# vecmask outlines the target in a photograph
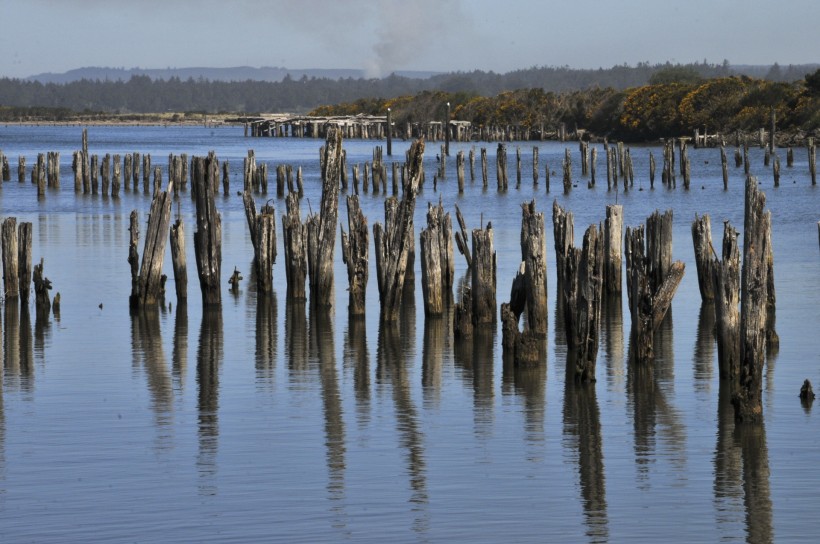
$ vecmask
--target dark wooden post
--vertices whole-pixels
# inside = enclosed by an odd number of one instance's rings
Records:
[[[733,384],[739,379],[740,365],[739,352],[740,348],[739,327],[740,279],[740,254],[737,241],[738,234],[728,221],[724,221],[724,229],[722,251],[722,261],[715,255],[712,268],[713,289],[715,296],[715,313],[716,335],[718,351],[719,372],[721,379],[731,379]]]
[[[496,164],[497,162],[497,187],[499,191],[506,191],[508,187],[507,172],[507,158],[506,145],[502,143],[499,143],[497,149]]]
[[[536,213],[535,206],[535,200],[522,204],[521,252],[524,265],[524,288],[526,296],[526,304],[529,329],[540,337],[545,337],[547,333],[547,284],[546,259],[545,226],[543,213]]]
[[[187,303],[187,268],[185,246],[184,226],[180,215],[170,229],[170,244],[175,285],[178,305]]]
[[[18,156],[18,183],[25,183],[26,160],[24,156]]]
[[[301,222],[298,193],[289,193],[286,199],[286,214],[282,216],[283,240],[288,299],[301,300],[306,300],[305,281],[307,270],[307,226]]]
[[[812,186],[817,184],[816,177],[816,148],[813,137],[808,137],[808,156],[809,170],[812,182]]]
[[[457,168],[457,174],[458,190],[459,194],[464,192],[464,182],[465,175],[464,171],[465,167],[465,160],[463,151],[459,150],[457,154],[456,160]]]
[[[18,261],[19,257],[18,242],[17,221],[15,217],[7,217],[2,224],[2,254],[3,276],[4,296],[6,299],[17,299],[19,295],[19,280],[20,282]],[[16,300],[14,300],[6,303],[16,305]]]
[[[565,211],[554,199],[553,208],[554,245],[556,256],[556,261],[557,283],[560,285],[563,281],[564,261],[570,247],[574,246],[574,219],[572,211]]]
[[[650,185],[650,189],[654,189],[655,173],[656,169],[656,165],[654,155],[650,150],[649,157],[649,165]]]
[[[590,182],[591,186],[595,187],[596,183],[596,178],[597,156],[597,148],[593,147],[591,150],[589,162]]]
[[[564,160],[562,165],[563,167],[563,182],[564,194],[568,194],[571,190],[572,186],[572,170],[571,153],[569,148],[565,148]]]
[[[450,130],[450,122],[451,114],[450,107],[450,102],[447,102],[446,107],[446,114],[445,121],[443,126],[445,135],[445,139],[444,156],[449,156]],[[442,165],[444,162],[442,159]]]
[[[769,212],[765,211],[765,195],[758,190],[757,180],[753,176],[749,176],[746,181],[743,245],[743,265],[741,275],[740,348],[740,366],[739,387],[732,398],[736,421],[758,423],[762,422],[762,372],[766,354],[766,345],[768,266],[768,259],[770,239],[770,227]]]
[[[198,274],[202,296],[203,306],[216,306],[221,305],[221,266],[222,262],[221,233],[221,217],[216,209],[213,190],[214,184],[214,169],[211,164],[216,158],[210,155],[206,157],[193,157],[193,179],[192,183],[196,210],[196,230],[194,234],[194,247]]]
[[[539,148],[535,145],[532,150],[532,169],[533,185],[537,187],[539,176],[539,166],[538,162],[539,156]]]
[[[488,186],[488,172],[487,159],[486,148],[482,147],[480,150],[481,165],[482,171],[482,179],[483,187],[485,190]]]
[[[32,223],[28,222],[21,222],[18,227],[18,245],[18,261],[19,292],[21,308],[28,308],[30,288],[32,281]]]
[[[171,206],[171,192],[173,188],[170,183],[168,189],[155,194],[152,200],[138,280],[138,306],[147,306],[157,303],[164,293],[164,281],[161,280],[166,241],[166,234],[169,230]]]
[[[349,286],[349,312],[351,316],[363,316],[365,312],[366,289],[369,273],[369,233],[366,218],[362,212],[357,195],[349,195],[347,199],[348,223],[349,234],[345,233],[340,224],[343,261],[347,266]]]
[[[35,292],[35,305],[38,313],[42,312],[47,314],[51,308],[51,302],[49,296],[48,291],[52,289],[52,284],[50,280],[44,276],[44,258],[41,258],[40,262],[34,266],[33,275],[33,280]]]
[[[456,247],[465,258],[468,269],[472,266],[472,259],[470,249],[467,243],[467,231],[465,222],[457,203],[455,206],[457,221],[459,225],[459,230],[455,234]]]
[[[341,161],[342,139],[341,129],[337,127],[328,128],[322,171],[322,196],[319,214],[310,214],[307,219],[307,228],[308,266],[312,300],[321,307],[333,306],[334,288],[333,260],[338,212],[339,182],[339,172]]]
[[[452,240],[452,223],[449,213],[445,214],[441,201],[437,207],[428,203],[427,227],[421,231],[420,239],[421,251],[422,288],[426,315],[442,315],[445,305],[451,298],[454,275],[454,258]]]
[[[496,299],[496,255],[493,243],[493,230],[490,222],[485,229],[472,229],[472,246],[473,264],[471,268],[472,276],[472,312],[474,325],[489,324],[495,321],[497,308]]]
[[[713,256],[716,256],[712,242],[710,216],[705,213],[701,218],[695,213],[695,219],[692,224],[692,235],[698,283],[702,301],[706,302],[714,301],[713,276],[712,268],[714,264]]]
[[[411,254],[414,250],[413,218],[416,194],[421,181],[424,146],[424,139],[419,139],[412,144],[408,153],[407,176],[404,181],[402,198],[400,202],[396,197],[390,197],[385,200],[385,225],[378,222],[373,227],[377,276],[381,309],[381,320],[395,322],[398,318],[405,278]]]
[[[386,136],[387,156],[392,156],[392,123],[391,108],[387,108],[386,129]],[[346,174],[343,174],[343,184],[346,188]]]
[[[254,249],[256,271],[257,291],[264,294],[270,294],[273,290],[273,265],[277,256],[276,249],[275,212],[273,206],[265,205],[255,217],[255,224],[256,242]]]
[[[724,190],[728,190],[728,164],[727,157],[725,149],[725,146],[721,145],[720,151],[721,155],[721,163],[723,182]]]

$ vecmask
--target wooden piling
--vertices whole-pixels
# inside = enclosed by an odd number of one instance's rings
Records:
[[[523,261],[525,265],[524,282],[528,323],[531,330],[540,337],[546,337],[547,331],[547,284],[546,261],[545,225],[543,213],[536,213],[535,206],[535,200],[522,204],[521,251]]]
[[[140,171],[141,158],[139,152],[134,152],[132,155],[132,164],[133,168],[132,173],[132,177],[133,187],[134,191],[137,191],[139,187]]]
[[[18,285],[21,308],[28,308],[29,300],[30,288],[32,281],[32,223],[28,222],[23,222],[18,225],[18,230],[17,234],[18,240],[17,244],[18,252],[17,264],[18,266]]]
[[[480,150],[481,165],[482,171],[482,179],[483,187],[485,190],[488,186],[488,172],[487,159],[486,148],[482,147]]]
[[[102,182],[101,185],[102,195],[109,195],[111,168],[111,155],[107,153],[103,158],[101,168],[101,178]]]
[[[23,156],[18,156],[18,183],[25,183],[26,162],[26,158]]]
[[[493,230],[490,222],[485,229],[478,228],[472,230],[472,248],[473,264],[471,268],[472,276],[471,296],[473,321],[473,325],[489,324],[495,321],[497,308],[496,301],[496,255],[493,243]]]
[[[460,195],[464,192],[465,164],[465,160],[463,151],[459,150],[456,159],[457,171],[458,191]]]
[[[813,187],[817,184],[816,177],[816,147],[813,137],[808,137],[808,144],[807,148],[808,152],[808,156],[809,170]]]
[[[773,174],[774,184],[775,187],[779,187],[780,183],[780,161],[778,156],[774,153],[773,167],[772,165],[773,170]]]
[[[358,195],[349,195],[347,199],[348,235],[340,225],[343,262],[347,267],[349,287],[349,304],[348,309],[351,316],[363,316],[365,312],[366,289],[369,273],[369,233],[366,218],[361,210]]]
[[[161,280],[166,241],[166,234],[169,230],[171,209],[171,192],[173,188],[170,183],[168,189],[156,193],[151,204],[142,257],[139,271],[137,308],[155,304],[160,300],[163,289]]]
[[[579,143],[579,148],[581,159],[580,159],[582,171],[582,176],[586,176],[589,175],[589,142],[582,140]]]
[[[459,225],[459,230],[455,234],[455,240],[457,248],[459,251],[465,258],[468,269],[472,266],[472,261],[470,249],[467,243],[467,228],[462,214],[457,204],[455,205],[457,221]]]
[[[721,145],[720,151],[721,157],[721,163],[723,183],[724,190],[728,190],[728,164],[727,155],[725,150],[725,146]]]
[[[2,224],[2,257],[4,296],[8,304],[12,304],[16,305],[16,300],[19,295],[19,282],[20,282],[18,261],[19,257],[18,244],[17,219],[14,217],[7,217]]]
[[[562,166],[563,166],[563,184],[564,194],[568,194],[571,190],[572,186],[572,168],[571,153],[569,148],[565,148],[564,158]]]
[[[603,267],[604,283],[607,293],[622,293],[622,266],[623,216],[623,205],[607,205],[602,235],[603,239]]]
[[[282,216],[284,254],[287,285],[288,298],[295,300],[306,300],[305,281],[308,267],[307,248],[307,226],[302,223],[300,216],[299,199],[297,193],[289,193],[286,199],[286,207],[287,213]]]
[[[169,238],[177,299],[177,305],[185,304],[187,300],[187,269],[185,245],[184,225],[180,214],[175,222],[170,228]]]
[[[196,230],[194,234],[194,247],[203,306],[216,306],[221,305],[221,269],[222,253],[221,218],[215,206],[213,187],[214,187],[214,169],[211,164],[217,159],[211,154],[207,157],[193,157],[193,167],[192,192],[195,198],[196,220]]]
[[[590,182],[591,186],[595,187],[596,181],[597,155],[597,148],[593,147],[591,150],[589,162]]]
[[[652,292],[656,292],[672,269],[672,233],[673,213],[671,209],[662,214],[657,210],[647,218],[646,229],[647,249],[646,253],[648,260],[650,288]]]
[[[712,243],[710,215],[705,214],[700,218],[697,213],[691,227],[697,276],[702,302],[709,302],[713,301],[715,297],[713,285],[713,271],[715,251]]]
[[[756,423],[762,422],[762,372],[766,356],[766,323],[768,258],[770,238],[770,221],[767,216],[770,212],[765,211],[765,196],[758,188],[757,180],[753,176],[749,176],[746,181],[743,244],[743,265],[741,273],[740,348],[740,367],[739,386],[732,399],[736,421]]]
[[[151,168],[151,154],[144,154],[142,157],[142,172],[143,192],[148,194],[149,190]]]
[[[554,230],[554,244],[556,256],[556,263],[557,281],[560,286],[563,282],[563,272],[565,268],[564,261],[570,247],[574,246],[574,221],[573,212],[564,210],[554,199],[553,206],[553,213],[552,217]]]
[[[312,302],[320,307],[329,307],[333,305],[334,297],[334,273],[333,260],[338,212],[339,182],[339,172],[341,164],[342,134],[340,129],[333,127],[328,129],[322,171],[322,196],[319,214],[310,214],[307,219],[307,228],[308,268]]]
[[[507,157],[506,144],[499,143],[497,149],[496,161],[497,169],[497,189],[500,191],[506,191],[508,188],[507,165]]]
[[[590,225],[584,235],[582,249],[571,247],[565,260],[563,291],[564,321],[568,347],[576,354],[574,371],[575,379],[582,382],[594,382],[599,338],[603,285],[603,245],[595,225]]]
[[[539,166],[538,162],[539,156],[539,149],[536,145],[532,149],[532,171],[533,185],[537,186],[539,178]]]
[[[257,292],[261,294],[269,294],[273,292],[273,266],[277,257],[276,244],[275,211],[272,205],[264,205],[255,218],[256,243],[254,247],[254,263],[256,270],[256,278]]]
[[[656,169],[656,165],[654,155],[651,150],[649,156],[649,169],[650,185],[650,189],[654,189],[655,173]]]
[[[445,212],[440,200],[438,207],[428,203],[427,227],[421,231],[420,240],[423,295],[426,315],[441,315],[452,297],[452,289],[454,281],[454,260],[452,226],[450,214]]]
[[[522,175],[521,156],[520,147],[516,145],[516,189],[520,188],[521,184]]]
[[[722,379],[729,379],[733,383],[739,379],[740,365],[739,311],[740,295],[740,254],[737,241],[738,233],[729,222],[725,220],[722,249],[722,260],[715,254],[712,269],[712,279],[715,304],[715,328],[718,353],[719,374]]]
[[[51,301],[49,297],[48,291],[52,289],[52,284],[50,280],[44,276],[44,258],[41,258],[40,262],[34,266],[33,273],[33,280],[35,292],[35,305],[38,312],[47,313],[51,307]]]
[[[385,200],[385,225],[378,222],[373,227],[377,276],[381,310],[381,320],[390,322],[398,319],[401,300],[410,255],[414,250],[413,217],[417,190],[421,181],[424,146],[424,139],[419,139],[412,144],[408,153],[408,174],[404,181],[402,198],[400,202],[396,197],[390,197]]]

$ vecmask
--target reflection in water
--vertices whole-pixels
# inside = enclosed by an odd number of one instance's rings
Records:
[[[217,494],[216,481],[218,441],[218,421],[219,371],[223,355],[223,325],[221,308],[204,307],[202,317],[197,354],[198,415],[198,427],[199,449],[197,464],[200,477],[199,492],[204,495],[213,495]]]
[[[452,318],[448,318],[446,314],[442,316],[425,316],[422,354],[422,390],[426,406],[437,407],[440,401],[443,357],[445,349],[445,337],[449,328],[448,324],[452,322]]]
[[[650,365],[635,363],[631,340],[629,346],[629,363],[627,381],[627,391],[628,407],[631,411],[634,422],[634,451],[638,474],[639,487],[643,488],[649,485],[649,469],[658,455],[656,451],[656,433],[660,435],[666,443],[673,465],[679,472],[681,478],[685,479],[686,451],[686,434],[685,429],[676,410],[667,400],[667,395],[673,394],[671,387],[674,378],[672,369],[674,362],[672,351],[672,324],[671,315],[667,313],[667,317],[656,332],[654,338],[655,352],[655,363]]]
[[[764,543],[773,541],[772,508],[770,492],[768,450],[764,424],[735,424],[729,384],[721,380],[718,407],[718,424],[717,443],[714,461],[715,480],[714,484],[715,504],[718,526],[722,533],[734,534],[733,525],[738,523],[738,513],[743,511],[747,538],[747,542]],[[743,505],[740,509],[741,496]]]
[[[576,351],[571,349],[567,357],[564,397],[564,443],[569,445],[577,453],[581,491],[587,534],[591,542],[608,542],[609,534],[605,485],[605,472],[603,460],[603,449],[599,410],[594,382],[580,382],[575,379]]]
[[[4,372],[6,376],[6,388],[17,387],[29,393],[33,392],[34,378],[32,343],[32,334],[29,310],[27,306],[21,309],[15,301],[4,306],[3,340]]]
[[[522,397],[524,404],[525,430],[525,438],[527,443],[535,449],[528,454],[528,461],[541,462],[545,443],[546,396],[547,365],[523,366],[516,366],[512,359],[512,354],[506,353],[504,359],[502,382],[502,389],[505,394],[512,392]]]
[[[361,316],[354,316],[348,312],[348,325],[345,335],[344,363],[346,368],[353,367],[354,390],[357,410],[357,420],[361,426],[365,424],[370,420],[370,404],[371,398],[370,383],[369,355],[367,350],[366,329],[366,320]]]
[[[45,345],[47,340],[50,340],[51,332],[50,309],[46,309],[35,305],[34,347],[35,352],[39,362],[44,362],[45,358]]]
[[[172,371],[175,391],[182,391],[184,385],[186,374],[188,358],[188,324],[187,301],[183,299],[178,301],[175,311],[175,315],[172,360]]]
[[[617,293],[605,294],[602,303],[602,324],[601,331],[605,357],[608,388],[615,392],[623,392],[624,382],[624,343],[622,293]]]
[[[715,313],[713,303],[702,303],[700,308],[694,354],[694,372],[695,390],[704,393],[709,393],[712,381],[716,345],[715,332]]]
[[[407,370],[408,353],[407,348],[410,339],[399,331],[399,325],[394,322],[385,322],[380,322],[377,349],[377,367],[376,374],[379,385],[387,384],[391,387],[396,414],[397,428],[401,448],[406,452],[407,472],[409,478],[411,493],[410,501],[416,514],[414,530],[425,533],[429,527],[428,499],[424,445],[424,438],[416,409],[412,399],[412,388]],[[403,326],[410,327],[406,322]],[[405,319],[404,314],[399,319]]]
[[[311,304],[310,310],[309,337],[310,361],[318,361],[324,414],[326,455],[329,475],[328,492],[330,500],[341,501],[345,495],[345,460],[346,452],[344,419],[340,392],[336,372],[334,337],[334,318],[332,308],[322,308]],[[343,513],[340,507],[333,510],[338,514]]]
[[[256,302],[255,345],[255,356],[256,378],[257,383],[265,383],[272,387],[274,383],[274,375],[276,363],[277,335],[277,301],[275,291],[269,294],[257,293]]]
[[[287,296],[286,303],[285,326],[285,353],[289,369],[289,380],[293,383],[309,382],[309,377],[307,373],[308,350],[306,316],[306,304],[305,300],[298,300]]]
[[[131,335],[133,362],[135,367],[143,366],[148,382],[148,387],[151,397],[151,405],[156,419],[157,431],[165,430],[165,434],[160,433],[158,449],[165,449],[170,446],[166,443],[170,438],[167,434],[170,430],[173,396],[171,380],[162,344],[158,306],[150,306],[131,313]]]
[[[464,371],[462,375],[466,385],[472,387],[474,398],[474,409],[475,433],[479,436],[490,437],[492,433],[494,392],[493,388],[494,346],[496,331],[495,326],[476,326],[473,333],[473,337],[455,342],[454,349],[454,359],[456,366]]]

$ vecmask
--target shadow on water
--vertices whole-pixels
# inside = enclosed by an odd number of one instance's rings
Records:
[[[334,326],[335,318],[332,308],[322,308],[311,304],[309,324],[309,357],[311,362],[316,361],[318,366],[325,426],[326,459],[329,479],[327,487],[328,497],[331,501],[338,501],[338,505],[332,509],[337,518],[335,524],[342,527],[346,525],[344,508],[346,456],[345,431],[344,415],[336,371]]]
[[[693,360],[694,366],[694,384],[696,392],[709,393],[713,379],[713,371],[716,347],[715,328],[715,314],[714,303],[701,303],[698,320]]]
[[[217,460],[219,432],[218,421],[219,374],[223,356],[223,326],[222,309],[205,307],[203,311],[197,353],[198,415],[198,430],[199,450],[197,458],[197,467],[200,479],[199,492],[203,495],[215,495],[218,491],[216,484]]]
[[[673,466],[679,473],[681,478],[685,478],[686,458],[686,432],[680,416],[668,400],[668,396],[674,394],[672,389],[674,357],[673,358],[672,316],[669,312],[654,336],[655,362],[648,364],[640,364],[635,361],[631,340],[629,344],[627,387],[627,405],[634,422],[634,451],[637,470],[638,487],[642,489],[649,487],[651,465],[659,458],[657,450],[657,436],[661,437],[665,444]]]
[[[157,447],[161,450],[170,448],[170,439],[168,435],[172,421],[173,392],[171,379],[163,347],[160,325],[159,310],[157,305],[132,312],[131,317],[131,339],[133,363],[135,369],[141,368],[146,375],[148,388],[151,398],[151,406],[154,413],[156,428],[160,434]]]
[[[587,535],[591,542],[608,542],[609,536],[605,483],[605,471],[603,459],[603,448],[599,409],[594,382],[580,382],[575,378],[576,356],[575,350],[569,350],[567,357],[564,396],[564,442],[577,455],[581,494]]]
[[[366,425],[370,420],[371,399],[369,358],[366,334],[367,329],[365,317],[361,316],[354,316],[348,313],[348,324],[345,334],[344,363],[346,370],[352,368],[357,415],[357,420],[360,426]]]
[[[616,392],[623,392],[625,375],[624,360],[623,298],[621,293],[614,293],[605,295],[602,301],[602,325],[601,330],[607,380],[607,385],[610,390]]]
[[[257,294],[256,299],[255,326],[255,358],[256,378],[257,384],[266,384],[273,388],[275,374],[277,342],[277,299],[274,291],[269,294]]]
[[[404,451],[411,495],[409,499],[416,517],[413,528],[416,532],[425,533],[429,530],[427,475],[423,434],[416,407],[412,398],[412,386],[409,374],[408,365],[413,353],[415,341],[415,300],[405,295],[400,314],[399,323],[380,321],[377,348],[377,362],[376,377],[379,388],[389,385],[393,398],[400,448]]]
[[[29,394],[33,392],[34,386],[34,370],[32,344],[32,332],[29,307],[20,308],[15,302],[4,305],[3,336],[3,348],[5,383],[7,389],[17,388]]]
[[[742,523],[745,527],[747,542],[764,543],[773,541],[772,506],[770,493],[768,449],[764,423],[754,424],[735,424],[730,385],[725,379],[720,384],[718,404],[718,422],[717,441],[714,459],[714,502],[719,532],[734,536],[737,532],[734,526]],[[739,519],[742,511],[744,520]]]

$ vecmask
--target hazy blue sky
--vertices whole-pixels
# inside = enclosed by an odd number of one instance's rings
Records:
[[[479,69],[501,72],[534,66],[609,67],[621,63],[707,61],[719,64],[724,58],[735,64],[796,64],[820,62],[820,0],[589,0],[582,2],[571,0],[380,0],[0,0],[0,76],[23,77],[43,72],[59,72],[85,66],[158,68],[204,66],[282,66],[290,68],[362,68],[372,75],[385,75],[395,70],[469,71]]]

